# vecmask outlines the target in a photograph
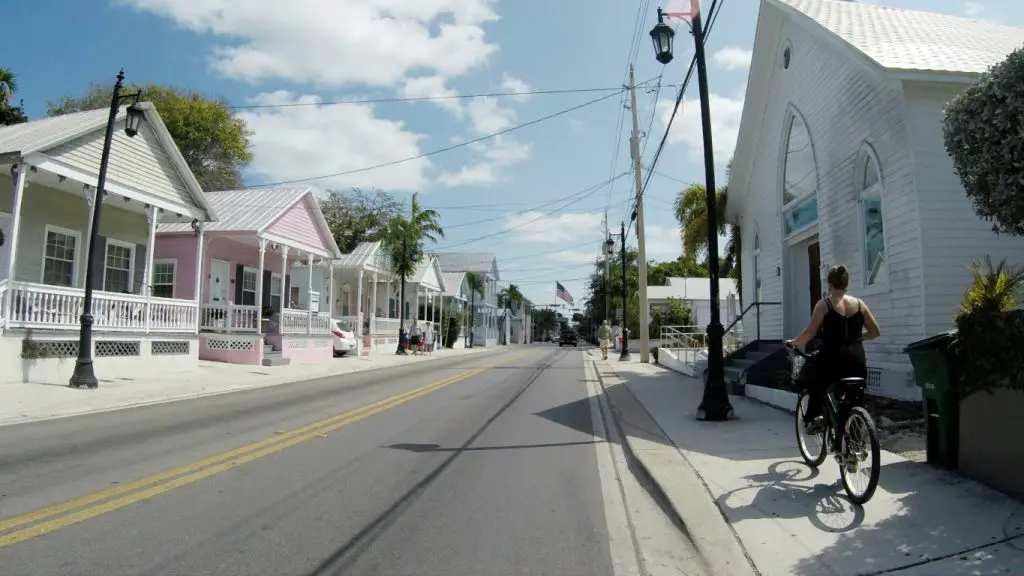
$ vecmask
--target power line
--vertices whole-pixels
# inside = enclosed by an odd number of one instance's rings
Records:
[[[486,98],[512,97],[544,95],[577,94],[601,92],[616,92],[621,91],[621,87],[604,87],[534,90],[447,95],[416,97],[393,97],[339,100],[315,102],[296,102],[277,104],[238,105],[226,106],[232,110],[244,110],[310,107],[388,103],[399,103]]]
[[[555,213],[568,206],[577,203],[594,194],[610,182],[628,175],[628,171],[617,175],[610,179],[591,186],[565,198],[565,200],[571,199],[566,204],[559,208],[554,209],[549,213]],[[436,247],[439,250],[444,250],[477,242],[477,241],[504,235],[514,230],[521,228],[545,218],[548,215],[542,215],[535,218],[497,232],[443,246]]]
[[[625,90],[620,88],[618,92],[609,94],[557,112],[474,139],[424,153],[396,160],[357,169],[348,170],[335,173],[304,178],[257,184],[243,187],[247,189],[280,186],[290,184],[302,183],[366,172],[432,156],[481,142],[531,126],[535,125],[601,102],[621,93]]]

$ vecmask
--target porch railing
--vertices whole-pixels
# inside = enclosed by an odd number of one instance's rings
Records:
[[[239,305],[229,304],[227,305],[202,305],[199,326],[201,330],[246,333],[260,333],[260,327],[258,321],[260,308],[252,305]]]
[[[375,331],[376,334],[398,334],[400,325],[400,320],[397,318],[386,318],[378,317],[374,319],[376,324]]]
[[[196,328],[197,316],[195,302],[160,298],[149,299],[143,296],[96,291],[93,295],[92,312],[94,319],[94,329],[104,331],[133,332],[193,332]],[[12,293],[11,310],[4,311],[7,327],[42,329],[75,329],[79,327],[84,304],[84,291],[79,289],[20,282],[8,283],[8,289]]]
[[[6,299],[5,296],[8,289],[8,279],[0,280],[0,328],[5,328],[7,321],[7,312],[5,306]]]

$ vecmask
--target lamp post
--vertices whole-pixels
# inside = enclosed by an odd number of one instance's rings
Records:
[[[626,321],[628,304],[627,270],[626,247],[626,240],[625,223],[622,221],[620,230],[621,242],[621,260],[622,282],[622,340],[619,361],[630,361],[630,356],[628,349],[628,330]]]
[[[105,182],[114,130],[121,103],[127,100],[132,100],[132,104],[127,107],[125,132],[128,137],[136,136],[144,113],[137,105],[142,91],[131,94],[122,94],[124,75],[123,69],[118,73],[111,100],[97,182],[87,259],[83,305],[83,310],[80,320],[80,332],[78,348],[78,355],[69,386],[75,388],[98,388],[99,383],[95,374],[92,355],[92,330],[94,319],[92,312],[94,268],[94,254],[97,247],[103,202],[105,194]]]
[[[403,346],[403,336],[405,332],[404,318],[405,314],[405,292],[406,278],[402,274],[401,281],[400,292],[399,315],[400,324],[399,335],[396,351],[396,355],[406,355],[407,353]],[[406,232],[403,228],[402,250],[403,266],[408,248]]]
[[[734,415],[725,384],[723,339],[724,333],[720,315],[718,228],[718,216],[706,63],[704,44],[705,39],[699,10],[693,10],[690,16],[690,26],[694,37],[703,140],[704,164],[706,183],[706,208],[708,223],[708,262],[710,281],[711,318],[707,329],[708,351],[708,371],[702,400],[697,411],[697,419],[717,421],[729,419]],[[664,65],[672,60],[674,31],[664,21],[665,13],[658,7],[658,22],[650,32],[653,42],[657,60]],[[696,7],[696,0],[691,0],[692,5]]]

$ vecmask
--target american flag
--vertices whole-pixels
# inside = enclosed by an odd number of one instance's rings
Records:
[[[564,301],[570,306],[574,306],[574,299],[565,287],[561,283],[556,281],[556,297]]]

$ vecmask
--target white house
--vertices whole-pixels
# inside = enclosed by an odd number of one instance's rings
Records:
[[[470,299],[470,291],[465,272],[442,272],[442,278],[445,289],[443,297],[443,305],[446,310],[456,309],[463,312],[463,323],[459,331],[458,337],[451,343],[453,348],[464,348],[468,339],[468,307]],[[445,345],[449,345],[446,339]]]
[[[708,278],[689,278],[669,277],[665,286],[648,286],[648,302],[651,310],[662,309],[667,309],[669,297],[680,300],[691,312],[691,321],[694,326],[704,327],[710,323],[711,307],[710,282]],[[724,327],[732,322],[735,312],[729,305],[730,298],[738,294],[736,281],[732,279],[719,278],[719,292],[721,320]]]
[[[882,328],[883,337],[866,345],[869,355],[869,386],[877,392],[896,397],[919,398],[904,345],[952,327],[957,305],[971,280],[967,264],[985,255],[1024,262],[1024,240],[994,235],[990,225],[976,217],[942,143],[942,105],[1024,42],[1024,30],[984,21],[835,0],[762,0],[729,190],[727,218],[742,227],[743,302],[782,302],[782,306],[761,307],[762,340],[793,337],[806,325],[813,305],[822,296],[828,266],[844,262],[851,270],[851,292],[869,303]]]
[[[444,273],[465,272],[472,272],[484,280],[484,297],[475,299],[476,309],[472,343],[475,346],[493,346],[498,344],[498,316],[497,297],[499,290],[497,283],[500,279],[496,256],[491,253],[440,253],[436,255],[441,269]]]

